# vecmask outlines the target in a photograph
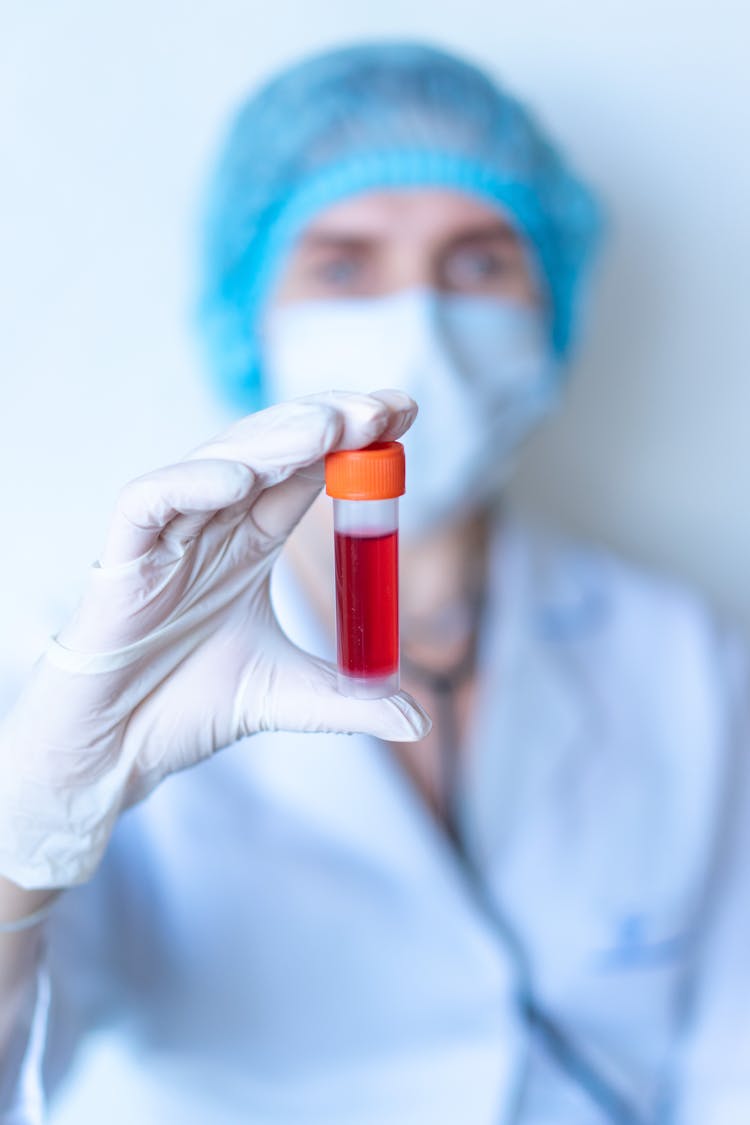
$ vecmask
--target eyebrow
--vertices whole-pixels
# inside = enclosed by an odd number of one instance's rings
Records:
[[[326,249],[343,249],[355,251],[363,251],[383,237],[378,233],[366,234],[313,228],[304,233],[300,240],[300,245],[309,250]],[[447,240],[449,246],[461,245],[470,242],[497,240],[516,243],[520,237],[511,225],[501,220],[496,220],[469,227],[457,232]]]
[[[468,242],[494,240],[515,243],[519,241],[519,233],[509,224],[501,220],[485,223],[461,231],[449,240],[449,245],[456,245]]]
[[[362,250],[379,239],[377,235],[365,235],[323,230],[310,230],[301,236],[300,245],[307,249],[324,249],[328,248]]]

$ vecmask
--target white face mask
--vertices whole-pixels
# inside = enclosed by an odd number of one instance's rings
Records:
[[[518,302],[495,298],[437,293],[426,289],[410,289],[386,297],[313,300],[270,307],[263,330],[264,372],[271,401],[280,401],[332,388],[368,392],[381,388],[397,388],[410,394],[420,406],[417,420],[403,439],[406,448],[407,490],[401,502],[400,522],[403,534],[418,536],[463,512],[482,506],[495,496],[510,475],[519,446],[532,428],[558,400],[559,370],[549,346],[547,329],[540,311]]]

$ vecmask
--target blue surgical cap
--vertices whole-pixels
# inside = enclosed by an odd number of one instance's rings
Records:
[[[425,186],[459,189],[499,207],[508,215],[534,252],[550,298],[552,348],[562,360],[570,350],[583,276],[600,227],[598,206],[588,189],[568,168],[529,112],[476,67],[431,45],[388,42],[339,48],[312,56],[279,74],[241,105],[225,141],[210,187],[204,226],[200,272],[199,325],[212,374],[223,397],[239,410],[250,411],[264,404],[259,326],[265,302],[294,241],[317,212],[340,199],[368,190]]]

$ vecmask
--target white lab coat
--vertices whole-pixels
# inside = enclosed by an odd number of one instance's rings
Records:
[[[750,823],[746,649],[689,594],[604,556],[508,524],[495,539],[482,641],[482,682],[461,785],[460,810],[468,850],[510,932],[490,924],[465,871],[386,746],[364,737],[259,735],[172,779],[120,821],[103,865],[89,885],[65,893],[48,924],[47,972],[40,977],[34,1028],[14,1046],[25,1065],[6,1063],[3,1125],[36,1123],[41,1086],[60,1090],[54,1125],[161,1123],[236,1125],[249,1122],[318,1125],[567,1125],[605,1122],[608,1118],[532,1033],[519,1008],[519,961],[526,960],[534,995],[586,1057],[649,1120],[705,1125],[750,1122],[750,896],[743,868]],[[296,640],[321,651],[314,624],[288,590],[279,612]]]

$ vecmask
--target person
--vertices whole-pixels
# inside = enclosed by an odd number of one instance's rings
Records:
[[[746,1058],[747,891],[741,865],[747,831],[747,644],[689,592],[608,555],[519,522],[502,501],[521,442],[561,401],[600,221],[596,202],[527,111],[474,66],[427,44],[377,43],[326,51],[287,69],[246,102],[229,133],[211,190],[205,230],[200,319],[212,373],[239,420],[180,461],[126,485],[77,612],[50,644],[0,731],[0,1101],[3,1123],[36,1123],[95,1033],[117,1057],[121,1084],[105,1109],[109,1121],[392,1123],[741,1122],[750,1111]],[[321,492],[323,454],[404,435],[408,484],[402,512],[403,692],[380,701],[338,695],[332,655],[330,509]]]

